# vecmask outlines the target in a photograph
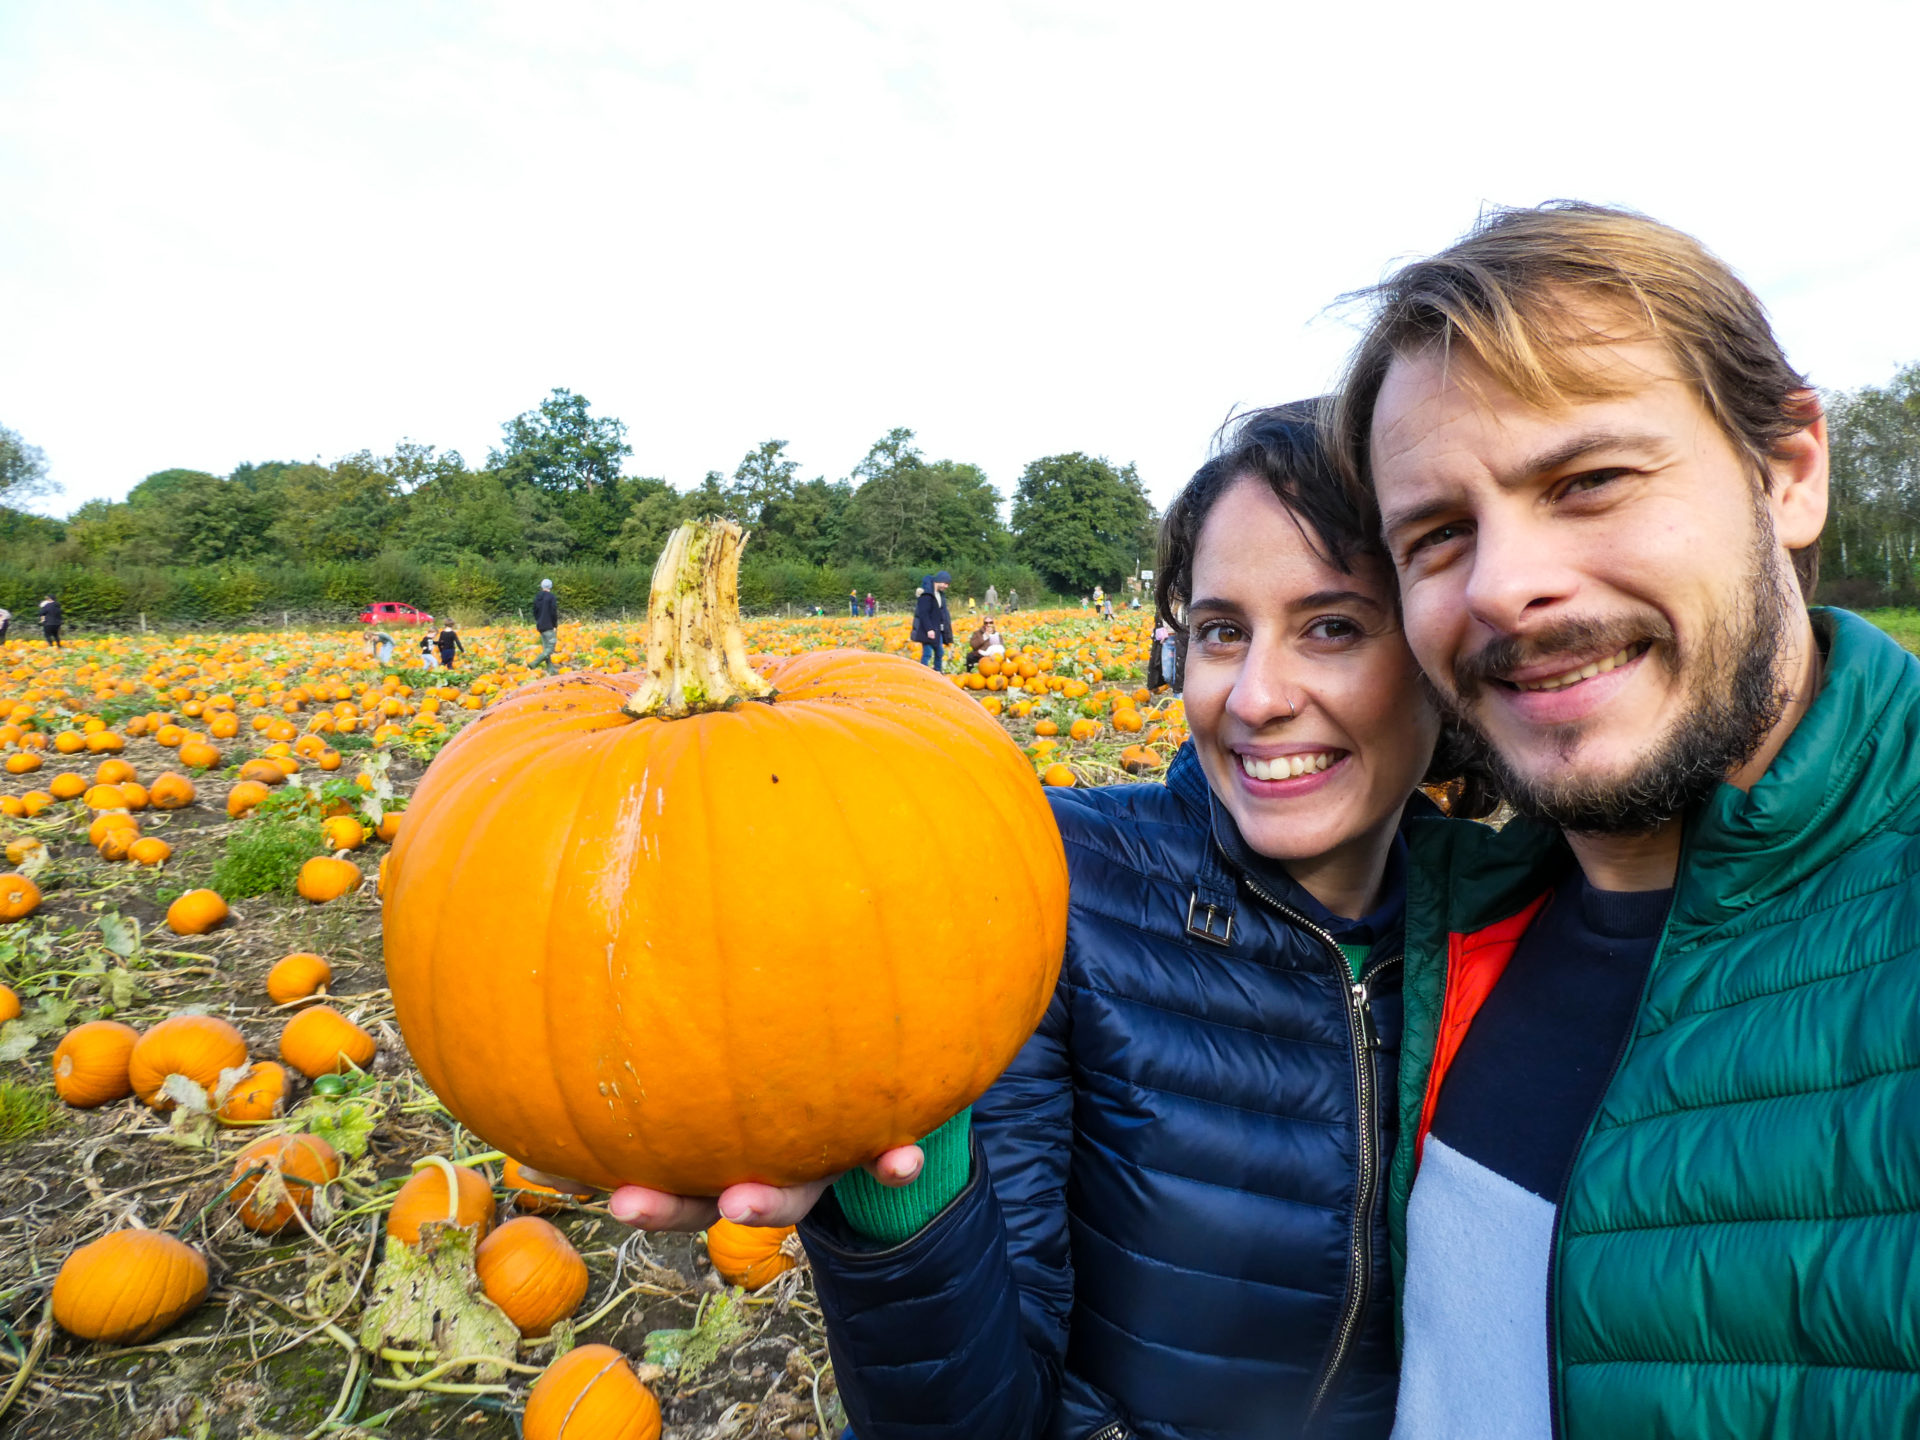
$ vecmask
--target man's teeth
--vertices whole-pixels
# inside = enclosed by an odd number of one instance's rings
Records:
[[[1289,779],[1326,770],[1338,757],[1337,752],[1319,752],[1308,754],[1300,754],[1264,760],[1242,754],[1237,756],[1242,769],[1251,778],[1265,781]]]
[[[1645,648],[1645,644],[1637,643],[1627,646],[1610,656],[1540,682],[1531,683],[1513,682],[1516,689],[1528,692],[1552,691],[1559,690],[1619,667],[1636,658]]]

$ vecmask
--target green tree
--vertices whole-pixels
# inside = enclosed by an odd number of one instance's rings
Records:
[[[123,557],[176,564],[200,565],[249,560],[274,551],[270,533],[281,516],[278,492],[268,493],[201,471],[171,469],[150,475],[130,490],[128,501],[140,553]]]
[[[1014,557],[1032,566],[1052,589],[1065,593],[1084,593],[1096,585],[1115,589],[1140,553],[1141,538],[1153,520],[1153,510],[1133,465],[1116,468],[1106,460],[1075,452],[1038,459],[1025,468],[1015,497],[1012,520]]]
[[[1830,438],[1829,520],[1822,539],[1822,574],[1830,579],[1857,579],[1891,595],[1906,595],[1913,589],[1920,546],[1920,363],[1903,368],[1886,387],[1869,387],[1825,396]]]
[[[998,513],[1000,498],[977,465],[948,460],[928,462],[917,448],[913,431],[899,426],[875,443],[852,474],[859,486],[852,494],[843,526],[845,558],[865,560],[885,566],[927,563],[946,565],[989,561],[1004,555],[1009,537]]]
[[[733,512],[748,526],[761,525],[767,506],[777,506],[792,495],[798,463],[785,456],[786,440],[767,440],[748,453],[736,468],[729,488]]]
[[[615,548],[617,559],[629,565],[651,567],[672,531],[683,519],[683,498],[663,480],[645,478],[634,482],[634,497],[617,538]]]
[[[372,558],[386,549],[390,532],[400,518],[397,484],[381,458],[365,450],[338,460],[333,466],[307,465],[290,468],[278,479],[279,514],[271,529],[280,554],[302,562]]]
[[[59,488],[49,475],[44,454],[38,447],[28,444],[19,433],[0,425],[0,506],[16,507],[30,500],[55,493]]]
[[[763,509],[755,543],[757,551],[766,556],[796,559],[814,567],[826,564],[841,550],[853,489],[847,482],[830,483],[821,476],[793,487],[790,494]]]
[[[624,423],[613,417],[592,417],[588,399],[559,387],[534,410],[521,414],[503,425],[504,446],[490,452],[488,465],[510,484],[525,483],[555,495],[575,494],[608,488],[618,480],[623,459],[631,453]]]

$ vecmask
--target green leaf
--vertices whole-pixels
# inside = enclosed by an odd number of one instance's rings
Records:
[[[365,1100],[352,1098],[331,1099],[320,1096],[312,1096],[296,1108],[289,1118],[290,1126],[308,1131],[323,1140],[348,1159],[357,1159],[366,1152],[371,1134],[377,1123],[374,1107]]]
[[[102,997],[106,1003],[116,1010],[124,1010],[137,999],[144,998],[147,989],[131,971],[117,967],[108,974],[101,988]]]
[[[114,912],[109,912],[100,916],[97,923],[102,935],[105,948],[123,959],[131,958],[138,953],[141,947],[141,933],[138,923]]]

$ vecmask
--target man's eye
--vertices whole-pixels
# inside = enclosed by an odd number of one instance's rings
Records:
[[[1571,477],[1561,486],[1560,496],[1568,496],[1592,492],[1618,479],[1627,473],[1625,469],[1616,467],[1590,471]]]
[[[1451,522],[1435,528],[1422,534],[1414,540],[1408,548],[1408,554],[1411,555],[1422,550],[1444,545],[1462,537],[1469,532],[1470,526],[1465,522]]]

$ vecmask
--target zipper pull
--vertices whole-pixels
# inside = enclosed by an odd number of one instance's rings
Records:
[[[1363,1048],[1370,1052],[1378,1048],[1378,1037],[1370,1007],[1370,997],[1366,986],[1362,981],[1350,985],[1350,1000],[1359,1024],[1359,1032],[1363,1038]]]

